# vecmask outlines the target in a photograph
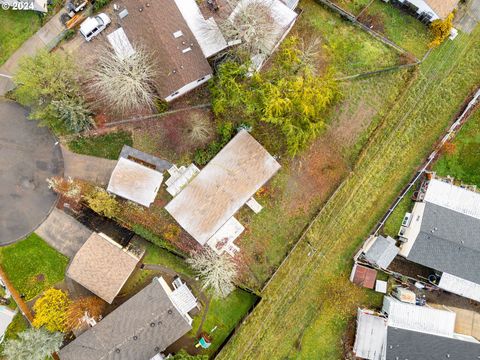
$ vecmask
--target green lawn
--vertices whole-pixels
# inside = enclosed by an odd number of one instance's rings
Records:
[[[415,184],[408,192],[404,198],[400,202],[385,223],[381,232],[385,235],[387,235],[393,238],[396,238],[403,220],[406,212],[410,212],[413,207],[413,202],[412,198],[413,194],[416,189]]]
[[[100,157],[114,160],[117,159],[122,149],[123,145],[127,145],[132,146],[133,143],[132,138],[130,133],[125,131],[118,131],[103,135],[87,137],[80,137],[68,142],[68,148],[72,151],[76,153],[87,155]]]
[[[386,3],[381,0],[375,0],[362,15],[361,20],[370,17],[374,24],[378,24],[380,28],[378,28],[374,25],[374,29],[379,32],[383,33],[386,37],[405,49],[413,53],[416,57],[421,58],[428,50],[428,45],[433,38],[428,26],[422,23],[414,17],[407,13],[395,7],[391,3]]]
[[[343,20],[340,16],[311,0],[305,0],[300,2],[300,7],[304,10],[294,30],[308,37],[313,34],[321,39],[322,43],[322,51],[325,55],[324,61],[327,65],[331,66],[338,72],[337,76],[348,75],[353,75],[357,73],[378,69],[394,65],[398,63],[398,53],[394,50],[388,47],[367,33],[358,29],[359,28]]]
[[[0,263],[13,285],[20,294],[24,294],[27,301],[32,299],[46,289],[63,280],[66,268],[69,260],[63,255],[59,253],[48,245],[45,241],[35,234],[31,234],[29,237],[15,244],[0,248]]]
[[[214,354],[240,321],[246,315],[248,310],[253,306],[257,299],[255,295],[240,289],[237,289],[224,299],[217,299],[213,298],[210,303],[209,309],[202,328],[202,332],[210,334],[212,341],[211,347],[204,352],[207,354]],[[194,318],[190,335],[194,337],[199,327],[203,313]],[[216,326],[216,329],[211,332]]]
[[[352,264],[352,256],[410,178],[424,158],[431,152],[433,146],[448,127],[465,99],[480,84],[480,41],[480,26],[470,35],[460,33],[455,41],[448,41],[434,51],[420,67],[415,79],[379,123],[348,177],[323,209],[306,234],[262,294],[262,299],[250,317],[220,354],[219,359],[243,358],[254,359],[326,359],[333,360],[342,358],[342,341],[347,323],[355,317],[357,306],[375,306],[378,299],[372,299],[367,290],[360,289],[348,283],[348,277]],[[315,256],[310,255],[312,247],[316,249]]]
[[[22,44],[25,41],[39,29],[41,25],[41,20],[40,15],[32,11],[26,11],[0,10],[0,65],[2,65]]]
[[[449,175],[466,184],[476,185],[480,189],[480,112],[478,108],[457,135],[453,142],[454,146],[454,153],[447,153],[442,155],[434,165],[433,169],[439,175],[443,177]]]

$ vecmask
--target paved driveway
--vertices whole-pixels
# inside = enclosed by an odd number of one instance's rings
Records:
[[[47,216],[56,200],[56,195],[47,187],[46,178],[63,173],[63,162],[60,147],[54,145],[55,140],[46,128],[39,128],[36,121],[31,121],[26,119],[27,114],[24,108],[13,102],[0,100],[0,246],[9,243],[26,236],[37,227]]]
[[[455,24],[458,28],[467,33],[471,33],[474,29],[480,20],[480,0],[470,0],[466,6],[466,7],[459,16],[459,20],[457,20]]]

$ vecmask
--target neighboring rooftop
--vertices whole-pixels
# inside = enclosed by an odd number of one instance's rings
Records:
[[[385,360],[438,360],[442,359],[459,360],[474,360],[480,358],[480,343],[462,339],[462,337],[456,338],[452,338],[439,336],[421,332],[392,327],[387,327],[386,356]]]
[[[118,244],[105,235],[96,233],[92,234],[76,254],[73,259],[67,271],[67,276],[83,286],[107,302],[111,304],[138,264],[139,258],[124,249]]]
[[[442,359],[461,360],[471,360],[480,358],[480,343],[473,337],[459,334],[454,332],[456,317],[455,312],[431,308],[427,305],[423,306],[404,303],[390,297],[385,297],[381,315],[376,315],[372,311],[359,309],[358,312],[356,338],[353,350],[356,356],[368,360],[438,360]]]
[[[157,279],[124,303],[98,323],[59,351],[60,360],[130,360],[134,359],[149,360],[191,330],[191,326],[182,313],[175,307],[162,283],[163,278]]]
[[[188,233],[198,242],[203,245],[254,195],[256,191],[268,181],[281,167],[278,163],[246,130],[241,130],[199,173],[165,208]]]
[[[425,1],[435,12],[441,19],[445,19],[449,14],[453,12],[454,9],[456,9],[460,0],[425,0]]]
[[[186,85],[208,76],[213,73],[196,39],[182,15],[174,0],[159,0],[155,1],[137,0],[119,0],[115,2],[121,9],[125,8],[129,11],[127,16],[118,20],[130,42],[134,47],[143,46],[153,53],[154,58],[159,70],[155,84],[160,97],[166,98]]]
[[[111,175],[107,190],[114,194],[142,205],[148,207],[153,203],[163,180],[163,175],[159,172],[148,167],[128,159],[120,157]]]

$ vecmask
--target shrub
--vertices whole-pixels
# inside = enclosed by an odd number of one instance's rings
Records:
[[[35,303],[33,308],[35,315],[32,325],[37,328],[44,327],[51,332],[65,332],[67,329],[66,317],[68,308],[70,301],[66,293],[56,289],[52,288],[45,291],[43,295]]]
[[[189,139],[193,142],[199,142],[203,143],[209,138],[211,134],[210,125],[207,119],[198,114],[193,114],[189,124],[188,133]]]
[[[218,128],[217,132],[218,136],[218,140],[211,143],[205,148],[196,151],[194,155],[194,160],[197,164],[201,165],[205,165],[228,143],[233,136],[235,131],[234,124],[230,122],[226,122],[221,124]]]
[[[139,224],[134,224],[131,229],[138,235],[158,246],[167,250],[181,257],[186,255],[182,253],[175,247],[170,243],[154,233],[143,226]]]
[[[438,19],[433,21],[430,26],[432,32],[434,36],[434,40],[429,44],[429,47],[435,47],[439,46],[442,42],[450,36],[451,31],[453,27],[453,23],[454,13],[452,13],[443,20]]]
[[[88,296],[86,297],[79,298],[70,303],[67,312],[67,323],[69,330],[73,330],[81,328],[84,323],[85,315],[92,319],[96,321],[100,320],[105,309],[106,303],[101,299],[95,296]]]
[[[84,195],[84,198],[90,208],[94,211],[108,218],[115,218],[118,211],[118,205],[117,201],[114,196],[110,194],[102,188],[96,187],[92,192]]]
[[[75,133],[90,129],[93,125],[93,121],[91,116],[91,112],[86,105],[82,98],[65,98],[64,99],[51,101],[53,108],[57,115],[59,119],[63,121],[68,130]]]
[[[63,342],[63,334],[58,332],[51,333],[42,328],[40,329],[30,328],[19,334],[17,339],[10,339],[5,342],[3,354],[10,360],[43,360],[50,356],[53,353],[59,350]]]
[[[109,4],[110,0],[95,0],[94,5],[93,3],[93,8],[94,12],[96,12],[100,10],[104,7]]]

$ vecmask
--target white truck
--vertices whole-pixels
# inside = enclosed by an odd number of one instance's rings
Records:
[[[80,26],[80,33],[85,37],[86,41],[90,41],[94,37],[104,30],[111,22],[111,19],[105,13],[101,13],[93,17],[88,17]]]

